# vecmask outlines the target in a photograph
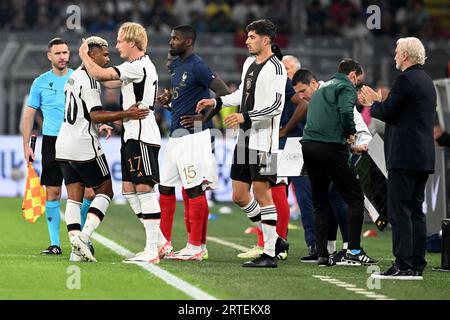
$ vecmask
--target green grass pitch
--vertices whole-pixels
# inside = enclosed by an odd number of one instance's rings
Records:
[[[154,300],[193,299],[191,297],[138,266],[120,263],[123,258],[98,243],[94,242],[98,263],[72,263],[68,261],[70,250],[65,225],[61,223],[62,256],[52,257],[39,255],[40,251],[49,245],[45,218],[41,217],[33,226],[21,217],[21,199],[0,199],[0,299],[149,299]],[[200,262],[162,261],[158,266],[218,299],[293,300],[325,299],[352,300],[374,300],[366,295],[358,293],[358,288],[389,299],[450,299],[450,274],[432,271],[432,267],[440,265],[440,254],[427,254],[428,264],[423,281],[381,281],[379,289],[368,286],[368,272],[366,267],[329,267],[320,268],[314,265],[300,263],[298,258],[307,252],[304,241],[303,230],[289,230],[288,238],[291,247],[287,261],[279,261],[277,269],[264,270],[246,269],[241,267],[242,260],[236,257],[238,250],[210,241],[208,242],[209,260]],[[144,230],[128,206],[113,204],[97,232],[134,252],[142,251],[145,239]],[[244,230],[251,225],[246,218],[233,204],[223,204],[232,208],[234,213],[225,215],[218,213],[221,205],[214,206],[210,211],[218,217],[209,221],[208,235],[246,247],[254,245],[257,236],[244,234]],[[380,260],[380,266],[382,270],[390,266],[392,260],[391,251],[391,236],[388,230],[373,238],[363,238],[362,244],[368,254]],[[183,204],[178,202],[172,239],[175,249],[179,249],[185,245],[186,237],[183,219]],[[69,289],[71,266],[78,266],[80,273],[80,289]],[[352,291],[331,282],[344,282],[357,290]],[[337,281],[321,281],[318,276],[327,276]],[[365,225],[363,230],[374,229],[374,225]]]

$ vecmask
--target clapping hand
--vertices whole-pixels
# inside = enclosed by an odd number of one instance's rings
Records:
[[[360,103],[364,106],[370,106],[375,102],[381,102],[382,100],[382,96],[381,89],[377,92],[372,89],[371,87],[367,86],[363,86],[358,96],[358,99]]]

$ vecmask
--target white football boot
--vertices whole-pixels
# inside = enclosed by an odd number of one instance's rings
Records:
[[[130,263],[143,262],[151,264],[158,264],[160,261],[160,259],[158,255],[152,254],[148,252],[144,251],[136,254],[134,257],[128,258],[122,261],[124,263]]]
[[[174,254],[167,257],[169,259],[175,260],[192,261],[202,261],[203,259],[204,252],[201,247],[202,246],[194,246],[188,243],[187,246],[179,251],[175,252]]]
[[[96,258],[93,256],[91,250],[89,246],[89,242],[87,241],[82,240],[80,236],[82,234],[79,234],[73,238],[71,245],[72,245],[73,250],[80,254],[83,257],[88,261],[93,262],[97,262]]]

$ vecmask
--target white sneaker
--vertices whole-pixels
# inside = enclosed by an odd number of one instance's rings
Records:
[[[185,248],[181,250],[176,252],[172,255],[168,256],[168,259],[176,260],[193,261],[199,261],[203,260],[204,251],[202,250],[200,246],[195,246],[188,244]]]
[[[237,255],[238,258],[247,259],[254,259],[260,256],[263,252],[264,248],[257,246],[255,246],[246,252],[241,253]]]
[[[89,243],[82,240],[79,234],[77,236],[73,238],[72,242],[72,246],[73,250],[79,254],[88,261],[93,262],[97,262],[96,258],[93,256],[89,246]]]
[[[171,255],[173,252],[173,247],[170,241],[167,241],[163,246],[158,248],[159,256],[160,259],[162,259],[169,255]]]
[[[76,251],[72,250],[71,254],[70,255],[69,261],[74,262],[78,262],[85,261],[84,257],[79,253]]]
[[[143,251],[135,255],[134,257],[128,258],[122,261],[124,263],[128,263],[145,262],[151,264],[158,264],[160,261],[159,257],[157,255],[148,253],[148,252]]]

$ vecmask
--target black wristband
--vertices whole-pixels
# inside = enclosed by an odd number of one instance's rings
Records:
[[[252,122],[250,117],[248,113],[249,112],[244,112],[246,113],[242,113],[244,118],[244,123],[250,123]]]
[[[215,109],[220,109],[222,107],[223,103],[221,98],[219,97],[214,100],[216,100],[216,104],[214,108]]]

